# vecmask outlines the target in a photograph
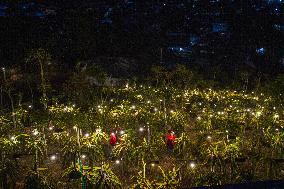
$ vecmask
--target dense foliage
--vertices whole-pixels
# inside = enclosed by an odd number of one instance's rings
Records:
[[[0,168],[1,188],[21,187],[30,188],[159,188],[175,188],[186,186],[216,185],[268,179],[283,179],[284,112],[282,95],[283,89],[283,76],[279,75],[274,79],[263,79],[264,76],[252,77],[250,72],[240,73],[240,77],[229,82],[205,78],[183,65],[177,65],[173,70],[154,65],[146,78],[121,79],[114,85],[107,85],[105,82],[107,75],[98,65],[83,65],[79,62],[77,67],[64,73],[60,66],[56,65],[49,54],[44,49],[38,49],[29,54],[24,67],[2,68],[3,76],[1,81],[0,146],[1,157]],[[175,132],[174,150],[168,148],[166,138],[169,129]],[[115,143],[110,143],[110,136],[116,136]]]
[[[239,91],[188,88],[140,86],[126,84],[126,86],[114,88],[112,87],[101,89],[102,99],[91,103],[88,107],[81,108],[74,104],[62,104],[58,103],[50,104],[47,108],[38,110],[21,106],[17,107],[12,114],[3,114],[1,118],[1,165],[2,183],[5,180],[15,184],[23,179],[29,171],[35,172],[36,177],[27,178],[26,181],[41,185],[50,182],[49,187],[59,187],[67,186],[77,188],[84,182],[84,187],[116,188],[133,186],[133,188],[175,188],[179,186],[211,185],[215,184],[234,183],[266,179],[278,179],[283,178],[283,144],[284,140],[283,125],[283,106],[278,100],[264,94],[246,93]],[[177,136],[174,151],[169,153],[165,141],[165,136],[169,129],[173,130]],[[109,137],[112,132],[118,136],[118,142],[114,147],[108,144]],[[41,179],[47,176],[49,181],[35,181],[35,178]]]

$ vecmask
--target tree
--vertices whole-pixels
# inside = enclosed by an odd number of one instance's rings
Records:
[[[47,69],[48,65],[52,64],[52,60],[51,56],[47,50],[41,48],[37,49],[31,50],[26,59],[26,63],[29,64],[36,66],[39,66],[40,70],[40,78],[41,84],[40,89],[42,93],[42,96],[41,101],[43,104],[45,109],[47,109],[48,98],[47,95],[47,89],[48,89],[46,73],[47,75]]]

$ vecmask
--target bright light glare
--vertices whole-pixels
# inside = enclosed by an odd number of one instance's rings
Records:
[[[36,128],[33,132],[33,136],[34,134],[35,136],[39,134],[39,133]]]
[[[97,128],[99,129],[96,129],[97,134],[98,133],[101,133],[101,129]]]
[[[191,168],[195,168],[196,164],[193,162],[191,162],[190,165]]]
[[[53,161],[56,160],[56,155],[53,155],[49,158]]]

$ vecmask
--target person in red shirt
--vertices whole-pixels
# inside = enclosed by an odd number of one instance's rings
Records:
[[[115,134],[116,133],[111,133],[109,142],[111,146],[115,146],[117,142],[117,138]]]
[[[168,130],[167,139],[167,147],[170,153],[171,152],[172,152],[174,148],[174,146],[176,142],[175,141],[176,137],[173,131],[172,130]]]

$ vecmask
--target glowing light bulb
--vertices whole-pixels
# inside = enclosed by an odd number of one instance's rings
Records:
[[[120,133],[121,135],[125,134],[125,131],[121,130]]]
[[[115,163],[116,164],[120,164],[120,160],[116,160]]]
[[[53,155],[49,158],[53,161],[56,160],[57,156],[56,158],[56,155]]]
[[[155,163],[152,163],[151,166],[154,167],[155,165]]]
[[[10,140],[11,139],[13,142],[15,140],[15,136],[11,136]]]
[[[35,136],[39,134],[39,133],[36,128],[33,132],[33,136],[34,134]]]
[[[191,162],[190,165],[191,168],[195,168],[196,164],[193,162]]]
[[[81,157],[83,158],[81,159],[85,159],[87,157],[84,153]]]
[[[144,130],[144,127],[140,127],[139,130],[141,132],[145,131]]]
[[[89,133],[85,133],[84,135],[85,137],[89,137],[91,135]]]
[[[97,128],[99,129],[96,129],[96,132],[99,133],[101,132],[101,129]]]

